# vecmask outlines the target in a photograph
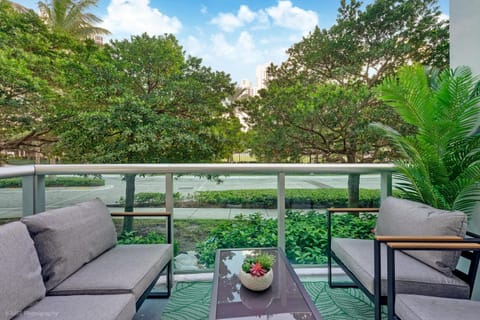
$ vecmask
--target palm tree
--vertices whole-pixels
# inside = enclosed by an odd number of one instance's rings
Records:
[[[41,17],[52,30],[54,30],[67,33],[79,39],[85,39],[95,35],[110,34],[108,30],[94,26],[94,25],[103,21],[92,13],[87,13],[85,12],[89,7],[97,5],[98,0],[52,0],[48,2],[39,1],[38,4]]]
[[[403,136],[392,128],[378,124],[374,124],[383,130],[404,157],[396,162],[399,172],[397,178],[399,179],[398,188],[403,191],[408,199],[422,202],[441,209],[462,211],[471,217],[480,201],[480,104],[479,83],[468,68],[464,67],[453,70],[429,73],[419,65],[401,68],[396,78],[386,79],[378,88],[381,99],[389,105],[409,124],[416,128],[416,134]]]

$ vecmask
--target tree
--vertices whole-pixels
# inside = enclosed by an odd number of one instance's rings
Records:
[[[378,124],[376,125],[394,144],[402,156],[396,163],[399,173],[397,177],[399,181],[398,188],[404,192],[406,198],[425,203],[437,208],[451,210],[461,210],[471,216],[480,201],[480,88],[480,84],[468,68],[462,68],[440,72],[427,72],[420,65],[402,68],[395,78],[387,78],[378,88],[380,99],[392,107],[404,121],[415,127],[415,133],[404,135],[390,127]]]
[[[228,106],[222,102],[233,92],[233,85],[227,75],[222,72],[214,72],[210,69],[201,65],[201,60],[193,57],[185,58],[182,49],[173,35],[151,36],[144,34],[140,36],[133,36],[130,41],[114,41],[104,49],[110,56],[114,69],[107,65],[100,73],[104,79],[110,79],[111,83],[106,86],[105,105],[80,112],[79,116],[71,119],[59,132],[61,140],[58,147],[65,152],[65,156],[78,162],[117,163],[151,163],[209,161],[220,160],[229,155],[236,144],[240,125]],[[125,211],[132,211],[135,188],[135,175],[126,175],[126,200]],[[132,226],[132,220],[126,218],[124,228],[127,232]],[[96,87],[84,88],[89,92],[95,92]]]
[[[398,117],[376,99],[371,89],[388,75],[392,74],[404,63],[418,62],[439,67],[446,66],[448,59],[448,23],[439,19],[440,13],[435,0],[378,0],[361,10],[361,2],[354,0],[348,1],[342,0],[338,13],[337,22],[329,30],[316,28],[307,36],[287,50],[288,59],[279,66],[270,66],[268,70],[270,79],[267,90],[260,90],[260,96],[243,104],[243,110],[249,115],[249,125],[254,130],[255,138],[252,148],[255,156],[267,161],[298,161],[301,157],[308,156],[321,162],[328,161],[357,163],[390,160],[395,157],[386,139],[368,127],[372,121],[381,121],[395,127],[403,132],[410,129],[408,125],[403,124]],[[350,206],[357,206],[358,175],[349,175]]]
[[[65,95],[59,95],[58,91],[66,93],[63,78],[64,74],[61,67],[75,55],[71,50],[77,45],[74,40],[64,35],[49,32],[44,24],[32,10],[15,10],[8,1],[0,0],[0,106],[1,110],[0,121],[0,151],[16,151],[20,150],[38,152],[43,152],[57,139],[51,130],[59,120],[55,114],[65,106]]]
[[[59,32],[63,32],[79,39],[86,39],[94,35],[110,34],[110,32],[104,28],[96,27],[95,25],[103,21],[95,15],[90,13],[85,12],[92,6],[96,6],[98,0],[51,0],[48,2],[39,1],[38,4],[41,18],[42,18],[50,29]]]

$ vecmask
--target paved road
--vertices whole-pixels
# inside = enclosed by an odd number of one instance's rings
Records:
[[[47,188],[46,195],[47,208],[57,208],[98,197],[108,204],[113,204],[118,202],[125,192],[125,183],[119,175],[103,175],[106,182],[105,186],[97,187]],[[276,188],[276,176],[272,175],[256,176],[233,176],[221,177],[223,183],[217,183],[204,178],[186,175],[175,178],[174,183],[174,191],[180,193],[184,196],[192,196],[196,191],[217,190],[258,189]],[[307,175],[303,176],[286,176],[286,188],[323,188],[334,187],[345,188],[347,183],[347,176],[328,176]],[[21,189],[0,189],[0,217],[16,217],[21,216],[22,208],[22,194]],[[245,212],[249,210],[232,208],[220,209],[202,209],[188,208],[186,209],[175,209],[175,216],[189,217],[232,216],[241,212]],[[146,176],[136,178],[136,192],[165,192],[165,178],[161,176]],[[380,175],[366,175],[361,177],[361,188],[379,188],[380,182]],[[273,217],[274,211],[266,210],[265,214]]]

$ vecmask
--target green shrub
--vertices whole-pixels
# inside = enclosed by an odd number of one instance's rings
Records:
[[[134,230],[129,232],[125,232],[120,235],[117,240],[118,244],[126,245],[137,244],[163,244],[167,243],[166,238],[164,235],[153,231],[149,232],[146,236],[138,235]],[[178,243],[174,240],[174,254],[177,255],[179,251]]]
[[[134,207],[145,207],[160,206],[165,204],[165,193],[147,192],[141,192],[135,194],[134,199]],[[174,200],[181,200],[181,195],[178,191],[173,194]],[[125,205],[125,200],[122,196],[118,202],[118,204]]]
[[[4,179],[0,179],[0,188],[17,188],[22,187],[22,179],[20,178],[6,178]]]
[[[197,247],[200,262],[211,268],[214,263],[215,251],[220,248],[277,247],[277,220],[264,218],[259,212],[248,216],[238,215],[232,220],[223,222],[211,231],[207,239]],[[327,230],[325,214],[314,211],[305,213],[297,211],[288,210],[286,216],[286,226],[285,230],[287,258],[294,263],[307,264],[324,264],[327,260]],[[336,237],[371,239],[373,235],[372,230],[375,225],[376,217],[372,214],[353,215],[349,214],[332,215],[332,234]]]
[[[101,178],[71,177],[47,177],[45,180],[45,187],[67,187],[90,186],[105,186],[105,180]],[[10,178],[6,179],[0,179],[0,188],[18,188],[22,187],[22,178]]]
[[[47,177],[45,183],[46,187],[68,187],[89,186],[105,186],[105,180],[101,178],[73,177],[60,177]]]
[[[195,198],[200,204],[224,206],[233,205],[241,206],[244,208],[275,208],[277,203],[276,189],[245,189],[243,190],[205,191],[201,191],[196,194]],[[348,206],[348,194],[347,189],[341,188],[320,188],[316,189],[286,189],[286,208],[311,208],[344,207]],[[380,191],[373,189],[360,189],[360,196],[359,207],[375,207],[379,206],[380,198]]]

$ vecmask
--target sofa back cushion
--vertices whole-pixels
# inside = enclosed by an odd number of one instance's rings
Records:
[[[21,222],[14,222],[0,226],[0,320],[7,320],[12,318],[26,307],[45,296],[45,288],[41,274],[41,268],[34,244],[30,237],[26,227]]]
[[[396,235],[419,236],[435,236],[444,235],[465,237],[467,224],[467,217],[463,212],[457,211],[449,211],[437,209],[422,203],[407,200],[388,197],[381,205],[376,227],[376,235]],[[456,268],[460,255],[459,251],[406,251],[404,252],[447,275],[452,275],[452,271]]]
[[[46,288],[50,290],[87,263],[116,244],[116,232],[108,210],[104,203],[99,198],[72,206],[51,210],[35,215],[22,218],[22,222],[26,224],[35,244],[42,267],[42,273]]]

